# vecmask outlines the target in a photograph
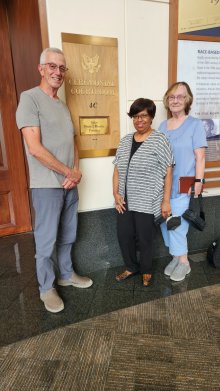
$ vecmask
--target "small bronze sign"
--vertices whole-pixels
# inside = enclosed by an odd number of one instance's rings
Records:
[[[80,134],[85,136],[86,135],[104,135],[109,133],[108,117],[80,117]]]

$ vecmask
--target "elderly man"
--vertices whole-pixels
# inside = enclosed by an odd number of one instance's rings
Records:
[[[74,142],[74,131],[70,113],[66,105],[59,99],[57,92],[63,83],[65,74],[67,70],[63,52],[56,48],[46,48],[40,56],[40,63],[38,67],[41,77],[40,85],[21,94],[16,116],[17,124],[23,135],[29,169],[31,194],[35,213],[34,232],[36,247],[36,267],[40,293],[40,297],[48,311],[55,313],[64,309],[64,303],[54,287],[55,276],[54,263],[52,257],[55,245],[56,249],[59,272],[58,285],[65,286],[71,285],[75,287],[84,288],[90,287],[93,282],[89,277],[81,277],[74,272],[71,259],[71,249],[76,237],[78,198],[77,185],[81,179],[81,173],[79,169],[79,161],[77,148]]]

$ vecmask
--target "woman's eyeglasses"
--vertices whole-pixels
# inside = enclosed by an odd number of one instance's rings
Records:
[[[132,118],[135,122],[136,121],[139,119],[141,120],[145,120],[150,116],[148,114],[143,114],[139,115],[133,115]]]
[[[174,96],[176,95],[172,95],[168,97],[169,102],[172,102],[176,100],[180,102],[183,102],[185,100],[186,96],[180,95],[178,95]]]

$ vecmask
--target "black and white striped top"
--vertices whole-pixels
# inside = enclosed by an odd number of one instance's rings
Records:
[[[113,164],[117,167],[119,174],[119,193],[124,197],[126,187],[127,203],[128,210],[153,214],[157,218],[161,213],[161,203],[163,198],[164,180],[167,171],[167,167],[174,165],[174,160],[170,145],[164,135],[158,131],[153,131],[149,137],[145,140],[132,157],[129,165],[129,160],[133,137],[133,133],[127,135],[121,139]]]

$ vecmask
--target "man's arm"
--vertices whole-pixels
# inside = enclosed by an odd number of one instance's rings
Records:
[[[71,171],[72,171],[72,175],[74,176],[75,180],[75,185],[77,185],[81,180],[82,174],[80,170],[79,169],[79,155],[77,145],[74,136],[73,142],[74,156],[73,167]],[[68,186],[71,186],[71,182],[68,177],[66,177],[63,183],[63,187],[66,188],[71,188]]]
[[[79,169],[79,156],[78,149],[75,137],[74,138],[73,142],[74,154],[73,171],[75,178],[77,178],[78,182],[79,183],[81,179],[82,175],[80,170]]]
[[[79,155],[77,146],[76,141],[74,136],[74,142],[73,140],[74,144],[74,162],[73,166],[77,169],[79,169]]]
[[[76,186],[78,179],[74,174],[74,169],[67,166],[61,162],[41,144],[41,138],[40,127],[26,127],[22,129],[22,133],[28,148],[29,153],[37,159],[38,161],[49,169],[61,174],[68,179],[68,187],[63,184],[64,188],[68,188]]]

